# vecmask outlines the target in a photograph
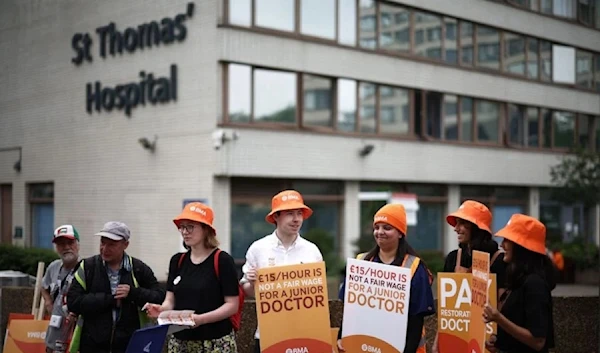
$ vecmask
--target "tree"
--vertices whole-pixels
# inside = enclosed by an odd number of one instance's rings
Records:
[[[552,167],[550,172],[552,183],[558,187],[553,190],[553,198],[566,204],[582,203],[587,207],[593,206],[600,203],[600,151],[594,152],[580,148],[572,153],[563,157],[560,163]]]

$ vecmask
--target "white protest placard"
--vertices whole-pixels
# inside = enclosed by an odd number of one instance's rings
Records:
[[[405,349],[409,306],[411,278],[410,269],[402,267],[383,264],[349,258],[347,261],[345,285],[345,292],[342,334],[342,344],[347,352],[394,353],[400,353]]]

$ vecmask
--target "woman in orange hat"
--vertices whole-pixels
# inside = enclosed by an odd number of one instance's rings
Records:
[[[400,266],[410,268],[411,274],[410,297],[406,338],[406,344],[403,353],[426,353],[425,340],[424,317],[434,314],[433,294],[431,287],[433,277],[426,265],[408,243],[406,239],[407,233],[407,227],[406,212],[404,206],[400,204],[386,204],[375,213],[373,224],[373,234],[376,244],[368,253],[357,255],[358,259],[386,264],[393,266]],[[342,327],[340,326],[337,343],[339,351],[344,351],[342,343]],[[340,299],[344,301],[345,293],[345,284],[341,285],[340,292]]]
[[[238,278],[233,259],[230,255],[218,248],[219,243],[216,237],[216,231],[213,225],[214,214],[211,208],[199,202],[187,204],[181,214],[173,220],[181,234],[188,252],[175,254],[170,261],[166,297],[162,305],[148,304],[144,306],[151,317],[157,317],[164,310],[194,310],[193,318],[196,325],[194,328],[177,332],[168,339],[168,353],[195,352],[237,352],[237,348],[232,324],[229,318],[237,312],[239,304],[238,299]]]
[[[492,220],[492,215],[489,209],[481,203],[471,200],[467,200],[457,210],[446,217],[447,223],[452,226],[457,234],[459,245],[459,249],[450,252],[446,257],[444,267],[444,272],[467,273],[471,271],[472,256],[471,255],[474,250],[490,253],[490,272],[496,274],[498,288],[504,288],[506,265],[503,259],[504,255],[499,247],[497,242],[492,238],[491,226]]]
[[[547,352],[554,347],[553,313],[551,292],[555,285],[553,264],[546,254],[545,249],[546,228],[541,222],[534,218],[520,214],[514,214],[504,228],[499,231],[496,235],[503,238],[502,245],[505,251],[504,261],[508,262],[507,277],[507,290],[499,300],[499,310],[488,305],[484,309],[483,318],[485,322],[493,321],[497,323],[497,336],[485,345],[490,349],[500,352]]]

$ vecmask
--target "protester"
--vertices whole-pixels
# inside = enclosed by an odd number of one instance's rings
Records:
[[[551,292],[555,286],[553,263],[545,253],[546,228],[542,223],[532,217],[520,214],[515,214],[510,219],[506,226],[495,235],[503,238],[502,245],[505,251],[504,261],[508,262],[507,277],[507,290],[499,300],[499,310],[488,305],[484,309],[483,318],[485,322],[497,322],[497,335],[485,344],[493,352],[521,353],[536,352],[547,352],[554,347],[553,312],[553,306]]]
[[[69,330],[69,320],[73,320],[74,316],[70,316],[66,306],[66,295],[72,283],[74,269],[79,261],[79,235],[76,229],[71,225],[62,225],[55,229],[52,241],[60,258],[50,263],[42,280],[42,285],[41,294],[45,302],[46,310],[51,316],[50,323],[47,330],[45,340],[47,353],[53,353],[56,348],[56,341],[66,344],[68,340]]]
[[[193,310],[196,327],[175,333],[168,341],[168,353],[222,352],[233,353],[237,352],[235,337],[230,317],[238,311],[238,277],[233,258],[227,253],[218,249],[219,243],[216,237],[216,230],[213,225],[214,215],[212,208],[198,202],[187,204],[181,214],[173,220],[182,236],[187,252],[175,254],[170,260],[166,298],[162,304],[148,303],[145,307],[151,317],[157,317],[164,310]],[[218,267],[218,277],[215,262]]]
[[[252,243],[246,254],[246,261],[242,269],[244,275],[241,281],[246,296],[254,297],[254,286],[257,279],[257,270],[264,267],[317,262],[323,261],[323,256],[316,245],[300,236],[299,232],[304,221],[312,215],[313,211],[305,205],[301,194],[294,190],[286,190],[279,193],[272,198],[271,210],[266,217],[266,221],[276,226],[274,232]],[[255,334],[255,342],[254,353],[260,353],[260,335],[257,327]]]
[[[467,200],[453,213],[449,214],[446,218],[448,224],[453,226],[458,238],[459,248],[450,252],[446,257],[443,272],[466,273],[470,273],[472,264],[472,251],[479,251],[490,253],[490,272],[496,275],[497,296],[499,297],[505,290],[505,281],[506,264],[504,261],[504,254],[499,247],[497,242],[492,237],[491,225],[492,223],[492,215],[489,209],[481,203],[471,200]],[[438,353],[438,337],[436,333],[432,349],[433,353]]]
[[[375,247],[365,254],[359,254],[357,258],[367,261],[371,261],[390,265],[411,268],[411,274],[410,297],[406,338],[406,343],[403,353],[426,353],[425,341],[424,318],[435,313],[433,305],[433,296],[431,286],[433,277],[424,263],[408,243],[406,239],[407,233],[407,227],[406,212],[404,206],[400,204],[387,204],[377,211],[374,217],[373,226],[373,233],[376,243]],[[337,347],[341,351],[345,351],[342,342],[342,326],[338,333]],[[340,299],[344,301],[345,293],[345,284],[343,284],[340,291]],[[367,319],[364,324],[369,324]]]
[[[84,259],[75,272],[75,280],[67,295],[67,305],[69,310],[78,315],[83,315],[79,353],[124,353],[134,331],[142,326],[139,309],[147,302],[160,303],[164,300],[165,292],[160,286],[152,270],[142,261],[129,255],[125,251],[129,244],[130,230],[123,222],[107,222],[96,236],[100,236],[100,254]]]

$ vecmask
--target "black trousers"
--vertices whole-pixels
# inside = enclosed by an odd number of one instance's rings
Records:
[[[255,339],[254,349],[254,353],[259,353],[261,352],[260,345],[260,341],[259,339]]]

